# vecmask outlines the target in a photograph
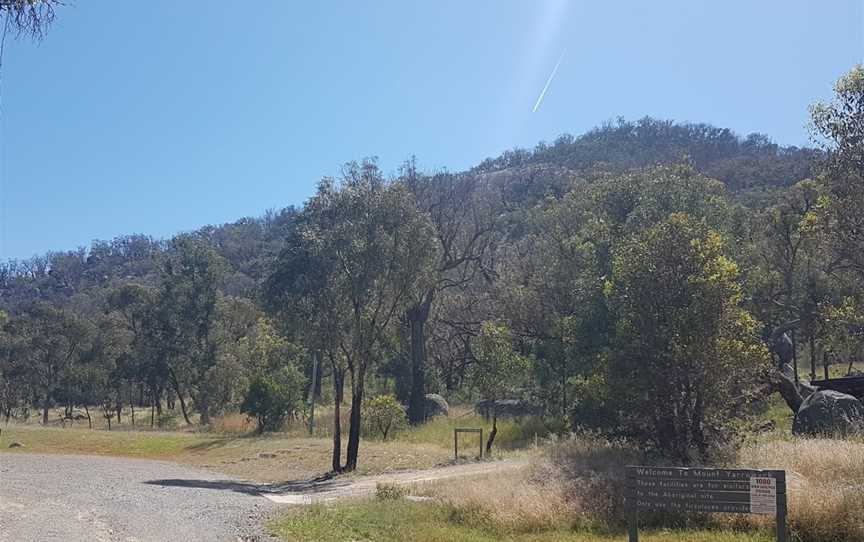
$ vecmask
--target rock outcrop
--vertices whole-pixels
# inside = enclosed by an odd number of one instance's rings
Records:
[[[449,413],[449,405],[443,397],[437,394],[425,394],[425,403],[424,410],[425,418],[429,418],[437,416],[447,416]]]
[[[854,434],[864,434],[864,404],[855,397],[832,390],[824,390],[813,393],[803,401],[795,417],[793,424],[793,434],[811,436],[844,436]]]

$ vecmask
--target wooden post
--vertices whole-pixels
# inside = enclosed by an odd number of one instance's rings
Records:
[[[777,542],[787,542],[787,530],[786,526],[787,506],[786,486],[785,477],[785,471],[776,471],[777,501],[777,513],[776,518]]]
[[[454,459],[458,461],[458,430],[454,428]]]
[[[632,468],[628,468],[626,472],[625,504],[625,508],[628,521],[628,542],[638,542],[638,510],[635,498],[635,492],[633,488],[635,484]]]

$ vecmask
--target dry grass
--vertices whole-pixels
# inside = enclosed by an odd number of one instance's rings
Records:
[[[505,535],[543,532],[558,527],[567,527],[572,517],[572,511],[567,501],[565,489],[559,478],[544,476],[543,466],[524,466],[516,469],[456,480],[437,482],[415,488],[415,493],[433,498],[449,507],[456,521],[465,525],[482,526],[485,530]]]
[[[211,431],[220,434],[245,434],[250,433],[256,429],[255,422],[245,415],[237,413],[233,413],[211,419]]]
[[[804,541],[857,541],[864,541],[864,440],[808,439],[795,439],[757,443],[746,447],[741,451],[739,463],[748,467],[782,469],[787,471],[789,518],[790,529]]]
[[[622,442],[613,442],[582,436],[550,446],[547,456],[522,469],[467,479],[440,482],[414,489],[415,493],[433,497],[450,509],[451,517],[464,525],[480,525],[487,531],[504,536],[542,532],[564,526],[574,526],[607,532],[624,529],[623,492],[624,466],[648,461],[637,450]],[[787,472],[789,514],[787,523],[796,542],[864,542],[864,440],[802,439],[759,441],[745,446],[728,467],[782,469]],[[729,533],[743,531],[770,538],[774,519],[766,516],[738,515],[691,516],[679,518],[645,518],[644,526],[681,525]]]

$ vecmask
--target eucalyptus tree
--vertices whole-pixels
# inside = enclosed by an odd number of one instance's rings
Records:
[[[279,255],[263,288],[264,302],[270,312],[277,316],[286,328],[292,331],[313,354],[322,356],[330,368],[333,387],[333,445],[331,457],[332,472],[340,472],[343,468],[341,452],[342,446],[341,408],[344,400],[344,385],[346,373],[348,369],[344,353],[340,347],[347,324],[345,320],[347,312],[343,291],[331,286],[338,262],[326,252],[321,250],[316,241],[315,230],[322,228],[326,229],[338,219],[332,214],[326,222],[326,215],[320,214],[313,220],[312,213],[300,213],[294,228],[288,230],[284,248]]]
[[[841,289],[834,277],[834,269],[840,263],[828,248],[824,233],[818,226],[819,203],[824,197],[824,188],[816,181],[804,180],[791,187],[780,197],[778,202],[757,215],[751,225],[753,242],[744,259],[749,265],[746,278],[751,300],[751,309],[769,328],[769,341],[775,350],[788,349],[793,345],[788,334],[797,331],[809,344],[811,372],[815,372],[817,360],[817,340],[825,336],[827,331],[823,308],[841,294]],[[796,413],[800,402],[793,392],[789,405]],[[781,372],[778,377],[795,382],[794,374],[783,374],[784,368],[780,366]],[[783,381],[780,389],[785,394],[790,382]]]
[[[828,153],[825,171],[821,177],[827,191],[819,203],[822,219],[820,225],[826,234],[824,238],[836,261],[832,271],[834,276],[853,292],[854,304],[858,306],[858,311],[864,313],[864,288],[860,287],[864,279],[864,187],[864,65],[858,65],[838,80],[834,88],[835,96],[833,101],[815,104],[811,111],[814,133]]]
[[[13,362],[23,373],[40,396],[42,411],[42,423],[47,424],[52,402],[61,391],[60,384],[75,368],[91,337],[90,330],[85,321],[69,312],[46,303],[40,302],[32,305],[25,311],[11,319],[6,327],[8,333],[14,337],[12,356]]]
[[[361,413],[368,369],[379,361],[385,337],[396,320],[406,309],[412,288],[426,280],[435,251],[433,227],[428,218],[418,211],[412,195],[402,184],[386,182],[374,160],[361,163],[350,163],[345,166],[340,180],[324,179],[319,185],[317,194],[308,201],[298,222],[296,233],[289,237],[287,246],[280,256],[267,286],[268,296],[276,306],[299,307],[306,327],[312,331],[310,349],[325,347],[334,369],[334,382],[343,366],[351,378],[351,411],[346,461],[344,466],[337,466],[338,427],[334,427],[334,470],[355,470],[358,458],[361,429]],[[336,407],[341,398],[337,388]]]
[[[114,316],[114,321],[126,337],[118,362],[118,369],[123,375],[124,380],[129,384],[128,390],[130,407],[134,419],[134,404],[137,398],[140,407],[144,405],[145,387],[155,409],[153,397],[161,397],[167,382],[167,371],[161,368],[148,342],[152,335],[150,331],[155,322],[152,317],[155,306],[156,292],[154,288],[132,283],[125,283],[110,290],[105,299],[105,310]]]
[[[837,81],[834,88],[836,96],[832,102],[814,104],[811,111],[814,132],[828,152],[827,168],[824,179],[828,192],[824,206],[827,213],[827,225],[830,230],[833,247],[844,260],[845,265],[860,278],[864,276],[864,180],[864,65],[858,65]]]
[[[427,358],[427,326],[434,304],[446,290],[463,288],[478,276],[490,277],[494,273],[492,266],[497,226],[501,216],[501,206],[496,190],[489,186],[489,179],[469,173],[463,174],[441,173],[430,176],[419,174],[412,158],[403,168],[401,180],[414,196],[418,210],[430,218],[436,249],[429,259],[429,268],[421,272],[408,294],[408,301],[404,316],[408,329],[411,370],[411,383],[408,412],[409,422],[417,424],[425,419],[425,405]]]
[[[223,263],[213,249],[191,236],[182,235],[173,239],[171,249],[163,264],[161,281],[147,328],[147,344],[157,362],[160,372],[166,373],[180,403],[184,419],[191,424],[184,396],[184,390],[190,394],[199,413],[201,424],[208,424],[210,410],[208,388],[200,385],[203,376],[216,362],[217,347],[215,334],[217,317],[217,289]]]
[[[493,402],[492,411],[492,419],[493,425],[486,444],[486,451],[490,452],[498,431],[497,424],[498,410],[493,401],[511,397],[527,384],[531,366],[531,359],[514,349],[514,338],[510,329],[505,325],[493,322],[483,322],[473,348],[476,361],[472,368],[472,381],[484,398]]]

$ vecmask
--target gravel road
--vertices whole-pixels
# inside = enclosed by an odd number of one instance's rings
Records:
[[[279,505],[257,495],[257,486],[209,472],[165,462],[89,456],[61,456],[18,454],[0,454],[0,541],[69,542],[85,541],[90,542],[160,542],[171,541],[190,542],[249,541],[268,540],[261,530],[262,522]]]

